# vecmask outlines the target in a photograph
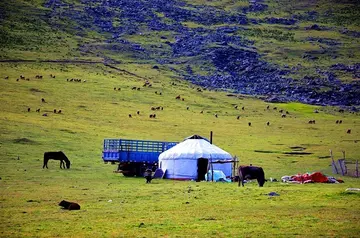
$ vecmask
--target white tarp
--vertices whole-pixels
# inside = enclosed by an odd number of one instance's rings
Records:
[[[176,179],[197,179],[198,177],[197,172],[198,168],[197,167],[198,159],[202,158],[207,159],[211,162],[220,161],[224,161],[231,160],[232,156],[227,152],[214,145],[203,139],[187,139],[168,150],[160,154],[159,159],[159,167],[164,171],[166,170],[165,178]],[[232,167],[232,163],[225,163],[221,164],[217,163],[213,163],[213,170],[219,170],[223,171],[226,176],[231,176]]]

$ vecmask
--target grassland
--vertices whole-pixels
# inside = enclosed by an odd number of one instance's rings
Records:
[[[155,179],[152,184],[146,184],[143,178],[127,178],[113,171],[117,167],[101,162],[102,142],[103,138],[122,138],[173,141],[179,141],[192,134],[208,135],[211,129],[214,133],[214,143],[240,159],[241,164],[255,164],[263,167],[267,178],[316,171],[331,175],[329,149],[333,150],[336,158],[342,157],[341,151],[345,149],[347,160],[359,159],[360,118],[358,114],[339,113],[337,108],[310,106],[296,103],[284,104],[269,104],[255,98],[227,96],[227,92],[204,91],[199,93],[193,86],[182,81],[165,68],[152,69],[152,65],[140,64],[117,65],[122,69],[132,72],[135,76],[106,67],[101,64],[88,65],[33,63],[0,63],[1,110],[0,191],[0,237],[129,237],[284,237],[295,236],[356,237],[359,233],[359,195],[345,192],[346,187],[360,187],[359,179],[343,177],[345,184],[321,184],[291,185],[279,183],[266,183],[265,188],[258,188],[255,183],[247,184],[245,188],[238,188],[237,184],[181,182]],[[44,151],[63,150],[72,162],[71,170],[60,170],[57,162],[50,161],[48,169],[42,169],[42,158]],[[62,211],[57,204],[63,199],[77,201],[83,208],[79,211]],[[302,146],[311,155],[289,155],[292,146]],[[156,120],[148,118],[151,106],[163,106],[165,110],[156,112]],[[85,83],[66,82],[68,77],[86,79]],[[289,111],[288,118],[281,118],[280,108]],[[146,78],[154,85],[150,88],[141,86]],[[279,193],[280,197],[271,197],[264,195],[272,191]],[[233,105],[244,106],[245,110],[235,110]],[[21,74],[30,79],[16,81]],[[174,100],[177,95],[184,97],[185,101]],[[54,114],[53,109],[62,110],[62,114]],[[140,91],[131,90],[132,86],[141,87]],[[316,120],[316,124],[307,124],[309,119]],[[34,79],[37,74],[43,75],[43,79]],[[343,124],[337,125],[334,120],[343,120]],[[114,91],[114,87],[120,87],[122,91]],[[49,74],[54,74],[57,78],[50,78]],[[351,127],[352,134],[345,133]],[[38,108],[42,109],[40,113],[34,111]],[[162,92],[162,97],[154,92]],[[135,115],[138,109],[141,115]]]

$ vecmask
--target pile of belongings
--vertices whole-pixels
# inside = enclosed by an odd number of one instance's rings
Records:
[[[214,174],[214,178],[213,176],[214,181],[219,182],[231,182],[231,179],[226,178],[226,175],[222,172],[224,171],[218,170],[213,170]],[[210,169],[206,175],[205,173],[205,180],[207,181],[211,181],[212,179],[212,173]]]
[[[335,179],[334,177],[328,176],[325,175],[320,172],[313,172],[315,173],[310,173],[300,174],[289,176],[284,176],[281,178],[282,182],[293,183],[343,183],[344,181],[340,179]]]

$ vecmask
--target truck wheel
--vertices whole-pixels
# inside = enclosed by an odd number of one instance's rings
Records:
[[[131,172],[123,172],[123,175],[126,177],[134,177],[135,174]]]
[[[134,175],[135,175],[133,166],[129,164],[121,164],[120,163],[119,168],[122,172],[122,174],[126,177],[134,177]]]

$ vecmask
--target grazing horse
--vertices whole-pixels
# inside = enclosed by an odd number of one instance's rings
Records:
[[[261,167],[251,166],[241,166],[238,168],[239,180],[238,185],[239,187],[241,183],[243,187],[244,185],[244,179],[257,179],[259,186],[259,187],[263,187],[263,186],[266,181],[263,169]]]
[[[65,163],[68,170],[70,167],[70,161],[62,151],[57,151],[59,152],[45,152],[44,155],[44,161],[43,168],[48,168],[47,164],[50,159],[56,160],[60,160],[60,168],[63,169],[61,168],[65,169]]]

